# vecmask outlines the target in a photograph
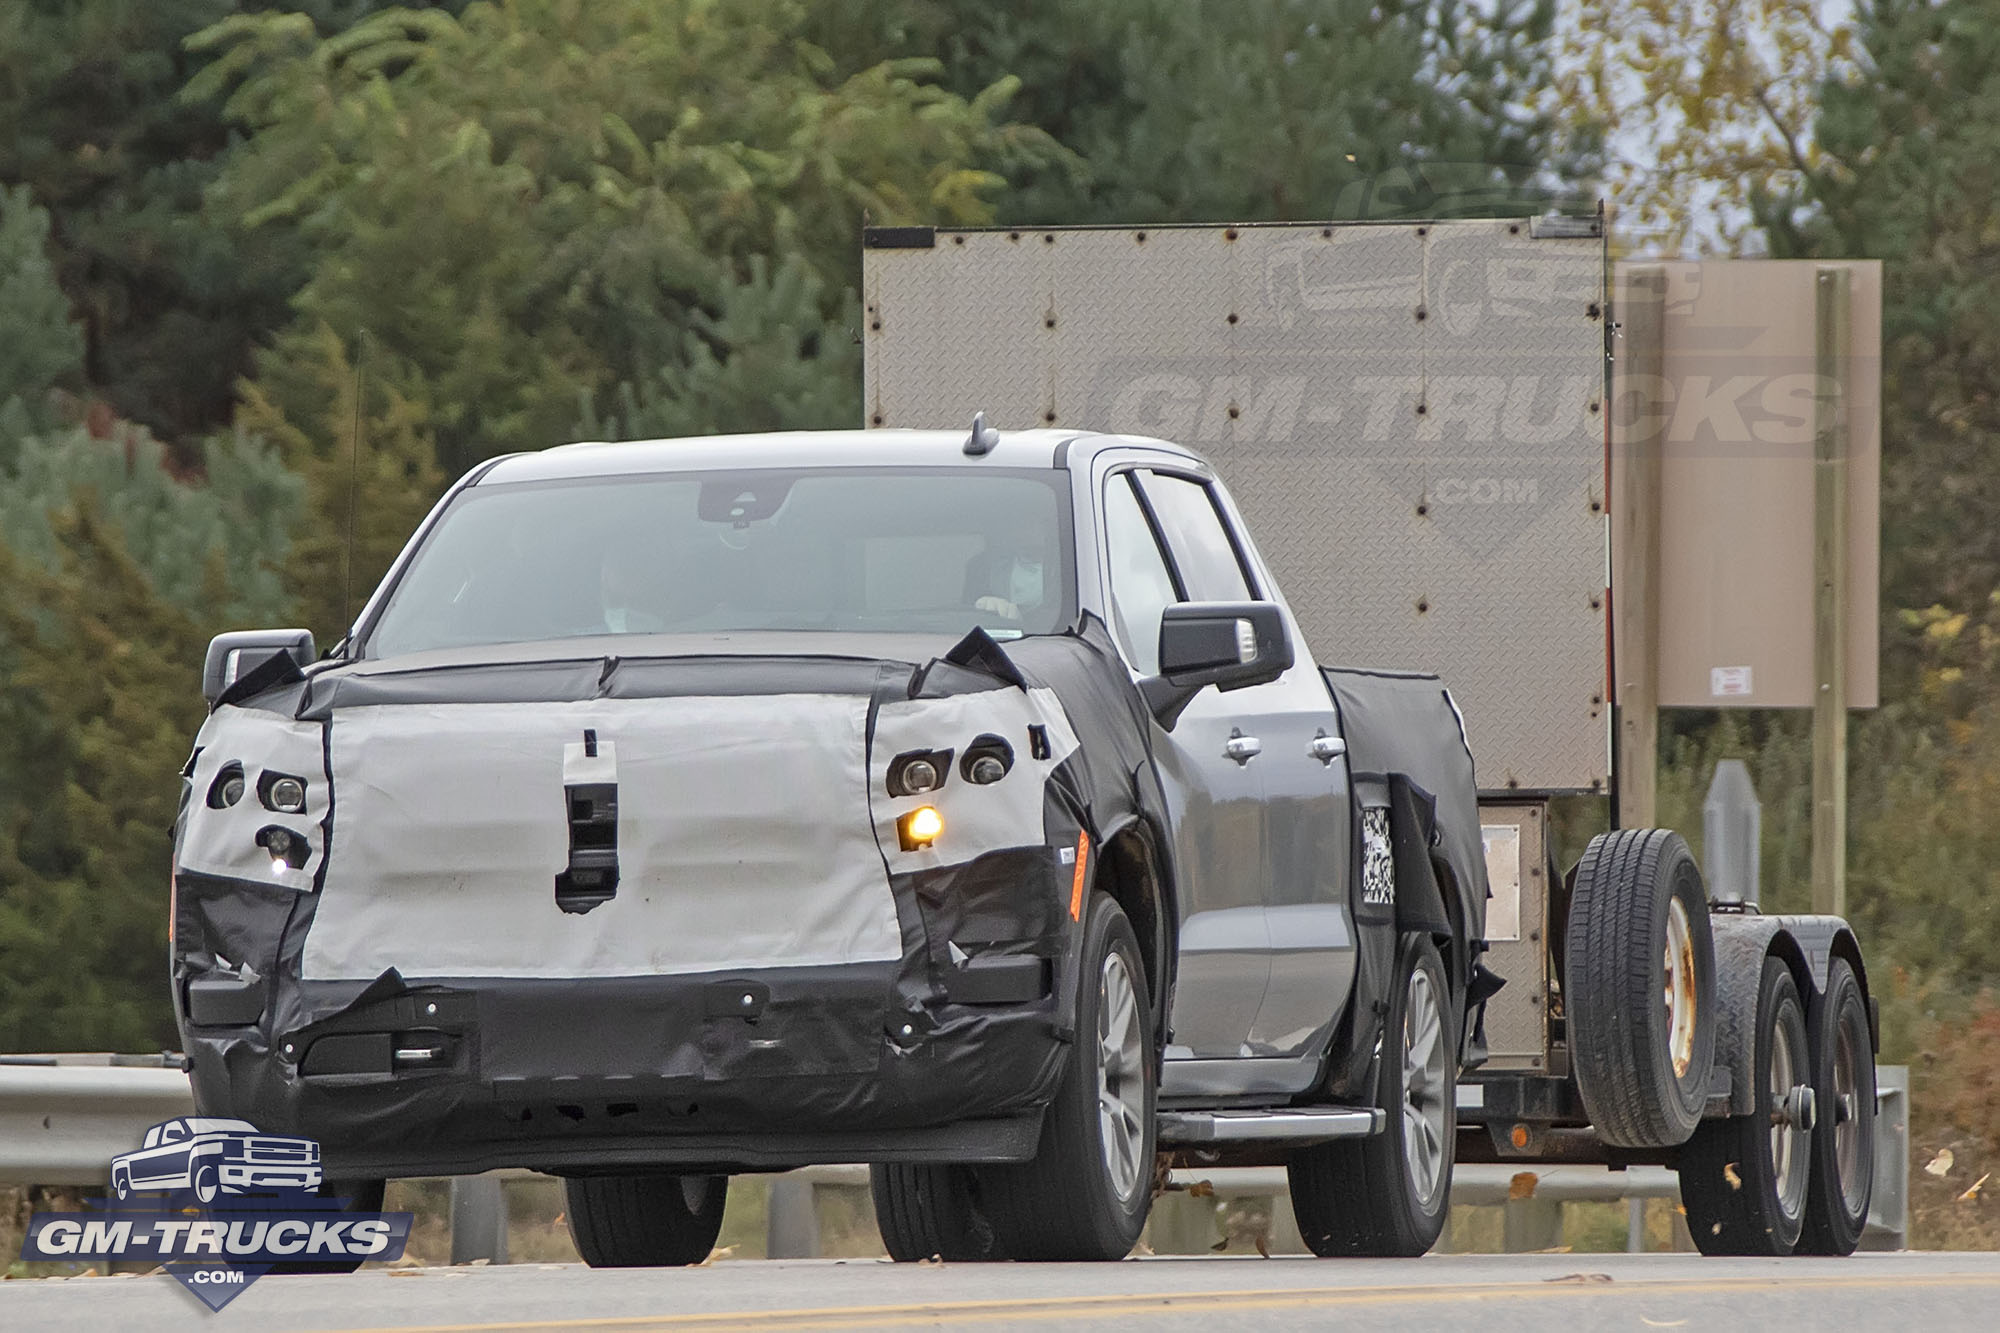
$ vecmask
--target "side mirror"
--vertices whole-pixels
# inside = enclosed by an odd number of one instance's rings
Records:
[[[209,645],[204,663],[202,683],[204,697],[212,709],[231,686],[281,657],[289,657],[294,669],[301,670],[316,659],[316,645],[312,632],[304,628],[229,632],[216,636]]]
[[[1179,603],[1165,608],[1159,631],[1160,674],[1140,682],[1140,691],[1162,726],[1170,731],[1187,704],[1203,687],[1213,684],[1223,692],[1274,681],[1294,664],[1294,654],[1281,609],[1273,602],[1244,603]]]

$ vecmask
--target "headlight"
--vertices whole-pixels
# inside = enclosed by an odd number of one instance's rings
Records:
[[[240,764],[232,761],[218,772],[206,796],[206,804],[211,808],[219,809],[231,807],[241,799],[245,786],[244,772]]]
[[[1010,771],[1014,756],[1011,746],[1001,737],[989,733],[980,735],[967,747],[960,764],[961,775],[969,782],[980,785],[986,785],[999,781]]]
[[[896,756],[890,763],[886,780],[889,795],[899,797],[916,795],[941,787],[951,766],[952,750],[938,751],[910,751]]]
[[[303,779],[283,774],[266,772],[260,779],[260,799],[267,808],[277,812],[293,814],[302,813],[305,807],[306,784]]]
[[[944,823],[940,814],[935,807],[925,805],[904,815],[897,822],[899,841],[902,850],[908,852],[920,850],[931,846],[943,831]]]

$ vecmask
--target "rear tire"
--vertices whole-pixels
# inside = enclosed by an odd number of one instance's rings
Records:
[[[700,1263],[712,1253],[722,1222],[729,1178],[718,1175],[662,1175],[575,1177],[566,1181],[568,1227],[580,1256],[592,1268],[619,1267],[682,1266]]]
[[[1806,1210],[1813,1131],[1806,1123],[1805,1099],[1799,1093],[1814,1088],[1805,1012],[1790,970],[1780,959],[1765,958],[1755,1007],[1754,1106],[1751,1114],[1703,1120],[1677,1160],[1680,1191],[1690,1235],[1703,1255],[1789,1255],[1798,1243]]]
[[[1813,1138],[1810,1191],[1799,1254],[1845,1256],[1857,1249],[1870,1209],[1876,1150],[1876,1093],[1874,1052],[1866,1007],[1857,977],[1846,960],[1836,957],[1830,963],[1826,990],[1815,1010],[1813,1025],[1813,1080],[1818,1091],[1820,1114]]]
[[[1303,1240],[1316,1256],[1414,1257],[1426,1253],[1437,1241],[1448,1212],[1456,1127],[1457,1032],[1446,975],[1437,948],[1427,935],[1412,935],[1401,946],[1398,986],[1385,1020],[1376,1104],[1387,1113],[1385,1129],[1369,1138],[1333,1141],[1293,1152],[1288,1165],[1292,1204]]]
[[[1569,1042],[1578,1089],[1598,1136],[1609,1145],[1630,1148],[1676,1148],[1692,1136],[1705,1108],[1714,1044],[1714,947],[1701,875],[1680,836],[1668,830],[1620,830],[1593,838],[1577,868],[1565,939],[1564,994]]]
[[[1004,1258],[991,1225],[978,1206],[975,1195],[976,1183],[972,1168],[956,1165],[923,1165],[878,1162],[869,1169],[878,1228],[890,1257],[899,1262],[917,1262],[935,1257],[950,1262],[986,1261]]]
[[[1106,894],[1092,893],[1084,917],[1075,1032],[1061,1084],[1046,1113],[1037,1157],[1028,1163],[980,1167],[973,1177],[982,1207],[1003,1253],[1022,1260],[1106,1261],[1124,1258],[1137,1242],[1149,1212],[1154,1180],[1156,1068],[1148,990],[1135,936],[1122,909]]]

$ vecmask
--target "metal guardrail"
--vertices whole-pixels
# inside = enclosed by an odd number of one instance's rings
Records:
[[[111,1157],[137,1145],[145,1129],[156,1122],[194,1113],[192,1092],[175,1056],[68,1055],[0,1056],[0,1185],[104,1185]],[[1561,1203],[1631,1201],[1628,1248],[1640,1249],[1643,1200],[1650,1198],[1678,1199],[1678,1178],[1666,1167],[1633,1167],[1623,1171],[1579,1165],[1459,1165],[1454,1172],[1453,1204],[1505,1206],[1509,1211],[1507,1235],[1528,1249],[1560,1229]],[[1880,1066],[1877,1071],[1879,1136],[1874,1196],[1863,1249],[1901,1249],[1908,1243],[1909,1102],[1907,1066]],[[822,1188],[868,1186],[866,1166],[829,1164],[773,1176],[766,1251],[773,1257],[810,1257],[818,1251],[816,1192]],[[527,1173],[511,1172],[452,1179],[453,1262],[506,1262],[506,1205],[499,1178]],[[1283,1168],[1238,1168],[1175,1172],[1177,1185],[1205,1182],[1218,1200],[1264,1197],[1288,1214],[1288,1183]],[[1537,1176],[1531,1195],[1516,1199],[1513,1181],[1523,1171]]]

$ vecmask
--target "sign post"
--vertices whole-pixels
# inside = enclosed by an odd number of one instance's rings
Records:
[[[1846,915],[1847,705],[1846,643],[1848,603],[1847,550],[1847,437],[1850,286],[1846,268],[1822,267],[1816,273],[1815,346],[1816,374],[1814,453],[1814,634],[1812,895],[1814,912]]]

